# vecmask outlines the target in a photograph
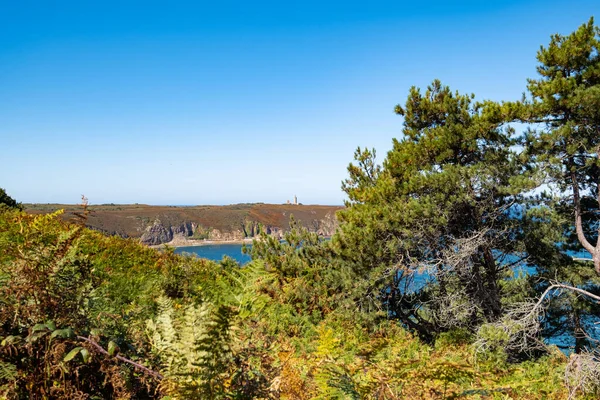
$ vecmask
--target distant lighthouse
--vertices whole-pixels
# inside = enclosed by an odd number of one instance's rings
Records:
[[[298,196],[294,195],[294,205],[298,205],[297,197]]]

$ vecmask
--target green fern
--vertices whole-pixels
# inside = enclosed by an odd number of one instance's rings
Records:
[[[18,377],[18,371],[16,366],[10,363],[5,362],[0,360],[0,399],[9,398],[9,394],[13,389],[14,384],[15,384]]]
[[[15,365],[6,362],[0,361],[0,382],[5,381],[9,381],[7,382],[14,381],[18,377],[18,373],[17,368]]]
[[[153,349],[161,360],[162,372],[167,379],[163,386],[163,390],[174,398],[190,398],[197,397],[214,399],[222,397],[227,392],[225,373],[231,361],[231,343],[233,339],[232,329],[233,309],[225,306],[215,307],[209,303],[204,303],[199,306],[190,305],[184,309],[182,313],[176,313],[171,301],[163,297],[158,300],[159,306],[159,312],[156,321],[148,321],[147,325]]]

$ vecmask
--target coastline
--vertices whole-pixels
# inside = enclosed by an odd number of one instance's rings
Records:
[[[260,240],[260,237],[249,238],[243,239],[223,240],[191,239],[186,239],[182,237],[177,237],[167,243],[163,243],[158,245],[146,245],[148,247],[156,249],[160,249],[166,247],[178,248],[187,247],[209,246],[212,245],[228,244],[235,245],[252,244],[254,240]],[[325,240],[330,240],[332,236],[320,236],[320,239]]]
[[[204,246],[224,244],[236,244],[240,245],[245,244],[252,244],[254,239],[228,240],[201,240],[189,239],[177,238],[167,243],[165,243],[158,245],[151,245],[147,247],[159,249],[166,247],[180,248],[183,247],[191,247]]]

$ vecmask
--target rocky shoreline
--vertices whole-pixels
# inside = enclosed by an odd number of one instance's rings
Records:
[[[187,239],[180,237],[178,237],[167,243],[163,243],[158,245],[149,245],[148,247],[161,249],[159,248],[171,247],[175,248],[186,247],[205,246],[223,244],[251,244],[254,239],[228,240],[205,240]]]

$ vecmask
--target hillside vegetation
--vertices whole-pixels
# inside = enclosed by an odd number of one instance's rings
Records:
[[[381,312],[361,313],[345,295],[348,280],[338,280],[342,271],[330,271],[326,264],[310,265],[307,260],[323,252],[316,236],[296,229],[287,237],[292,245],[282,244],[278,254],[287,258],[284,265],[269,267],[261,260],[241,269],[229,259],[219,263],[152,250],[132,240],[113,237],[60,221],[59,214],[33,215],[13,211],[0,214],[0,293],[3,303],[0,315],[0,396],[7,398],[164,398],[347,398],[448,398],[455,396],[509,395],[514,398],[563,398],[566,392],[561,382],[566,357],[556,351],[536,361],[513,365],[498,361],[477,361],[476,353],[460,335],[441,335],[434,346],[422,342]],[[298,253],[297,240],[306,244]]]
[[[424,91],[412,87],[405,103],[395,108],[403,118],[403,133],[380,164],[372,150],[358,148],[343,185],[349,201],[336,215],[340,225],[329,241],[292,219],[282,241],[261,229],[250,250],[252,261],[243,268],[227,257],[219,263],[175,255],[172,250],[159,251],[129,239],[86,228],[92,216],[84,206],[69,223],[60,212],[31,214],[20,210],[20,205],[6,194],[0,208],[0,398],[70,399],[595,399],[600,396],[600,369],[597,328],[600,316],[600,31],[592,19],[568,36],[554,35],[538,53],[538,77],[528,80],[528,95],[516,102],[475,101],[475,96],[457,93],[436,80]]]

